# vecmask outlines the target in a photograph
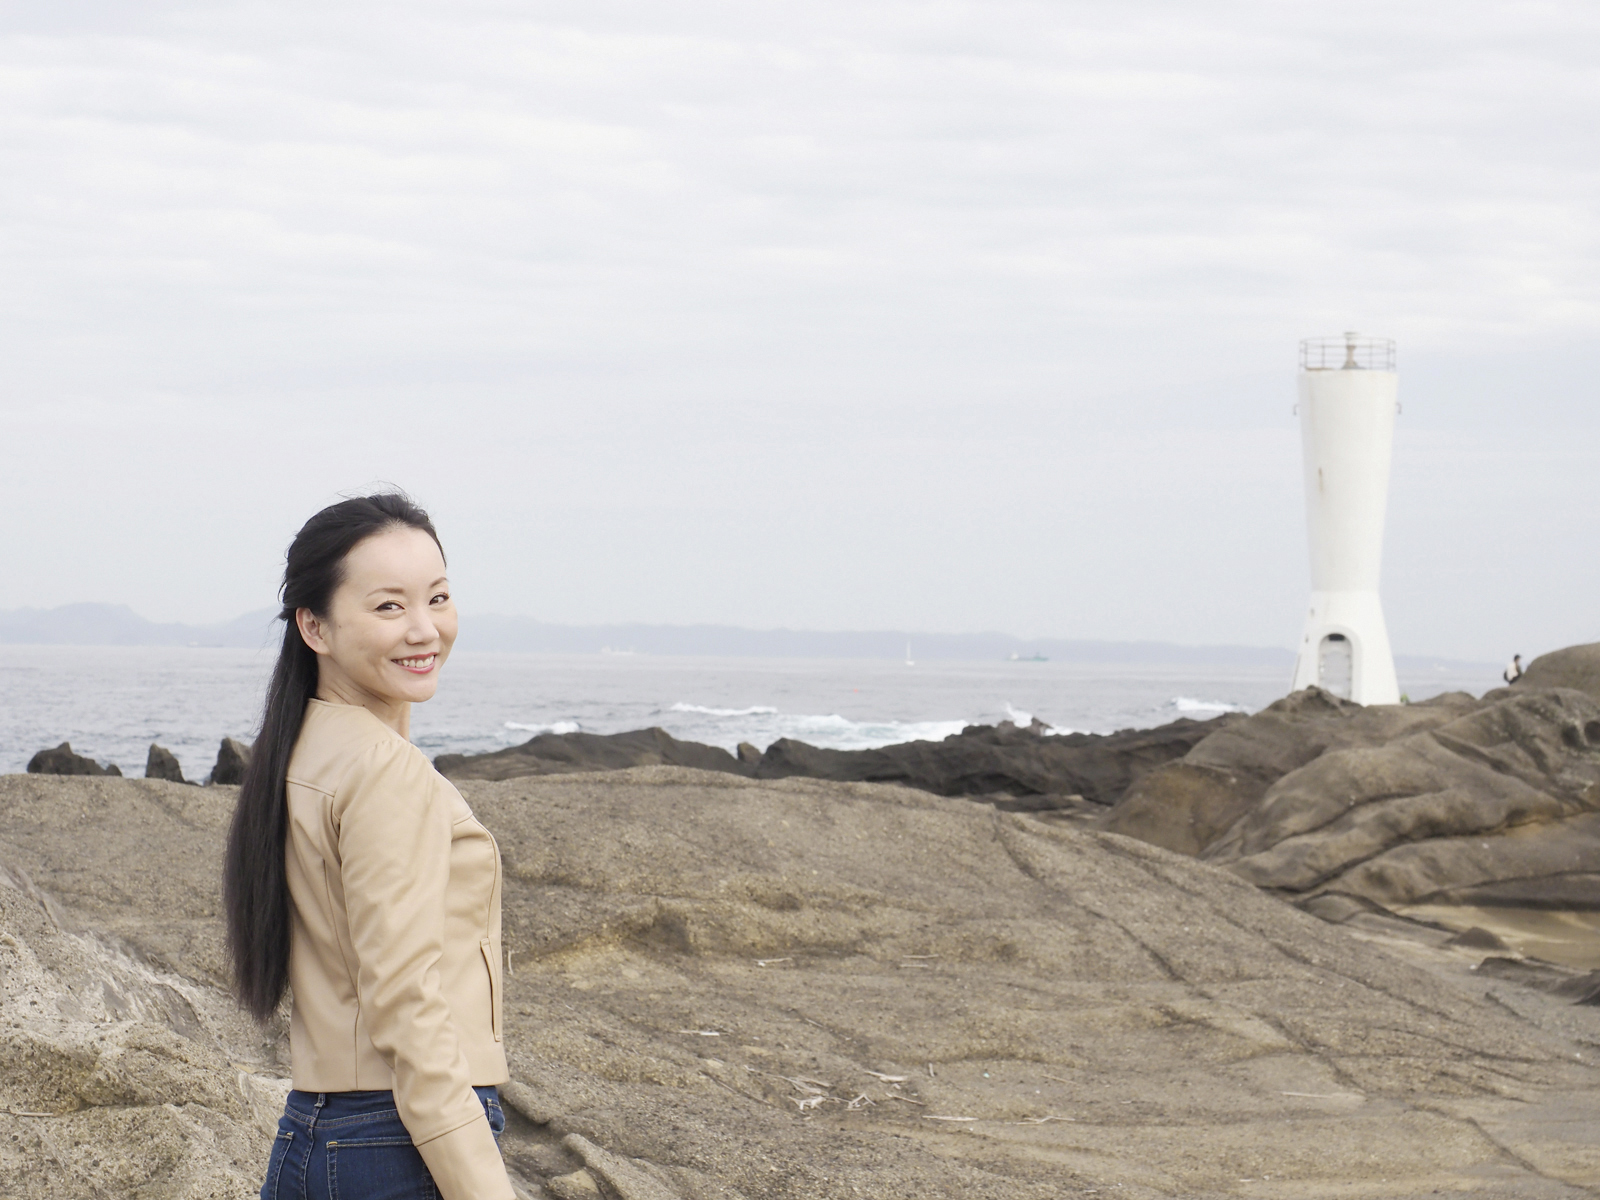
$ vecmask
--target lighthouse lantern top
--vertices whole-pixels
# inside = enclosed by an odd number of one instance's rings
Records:
[[[1300,343],[1299,367],[1303,371],[1344,370],[1363,370],[1394,371],[1396,367],[1396,344],[1393,339],[1367,338],[1353,331],[1338,337],[1304,339]]]

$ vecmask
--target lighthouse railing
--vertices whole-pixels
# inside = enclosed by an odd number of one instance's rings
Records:
[[[1366,338],[1348,334],[1342,337],[1316,338],[1301,340],[1299,350],[1299,367],[1303,371],[1340,370],[1365,370],[1396,371],[1396,343],[1393,339]]]

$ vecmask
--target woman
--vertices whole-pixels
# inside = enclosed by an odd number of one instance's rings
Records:
[[[442,549],[428,516],[401,494],[379,494],[335,503],[308,520],[289,548],[282,592],[285,635],[229,836],[224,872],[224,898],[238,995],[243,1006],[264,1023],[292,988],[291,1047],[294,1079],[261,1192],[262,1200],[366,1200],[441,1196],[446,1200],[514,1200],[497,1144],[504,1123],[495,1086],[509,1079],[501,1037],[500,866],[496,844],[456,791],[408,740],[410,705],[431,698],[457,632]]]

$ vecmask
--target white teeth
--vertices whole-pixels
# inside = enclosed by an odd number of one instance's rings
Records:
[[[407,659],[395,660],[401,665],[405,667],[416,668],[421,668],[431,665],[436,658],[436,654],[431,654],[419,657]]]

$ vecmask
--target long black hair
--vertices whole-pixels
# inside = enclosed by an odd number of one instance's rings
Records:
[[[308,702],[318,687],[318,658],[302,638],[295,614],[301,607],[325,618],[332,595],[343,579],[345,558],[362,540],[396,526],[426,531],[438,545],[439,539],[428,515],[403,493],[387,492],[344,500],[317,512],[298,532],[287,551],[279,617],[285,624],[281,649],[268,687],[261,725],[244,775],[227,842],[223,872],[223,896],[235,992],[242,1007],[261,1023],[270,1020],[288,988],[292,904],[286,874],[287,807],[286,784],[288,767]]]

